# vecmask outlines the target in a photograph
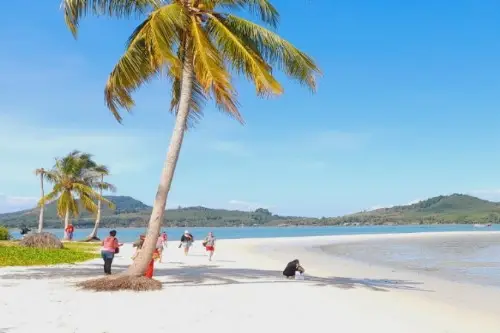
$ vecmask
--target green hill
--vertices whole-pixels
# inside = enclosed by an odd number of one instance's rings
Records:
[[[266,209],[259,208],[254,212],[193,207],[170,209],[166,212],[164,225],[172,227],[197,226],[264,226],[325,225],[382,225],[405,224],[438,224],[461,223],[465,224],[488,223],[500,223],[500,204],[461,194],[454,194],[447,196],[438,196],[410,205],[379,209],[371,211],[365,211],[340,217],[322,218],[315,218],[295,217],[274,215]],[[115,203],[117,209],[111,210],[106,207],[103,210],[102,224],[106,227],[141,227],[146,225],[149,220],[152,208],[129,196],[107,196],[109,200]],[[37,224],[39,209],[34,209],[5,214],[0,214],[0,225],[11,227],[17,227],[24,225],[35,227]],[[62,223],[56,214],[56,207],[54,203],[45,206],[45,226],[50,227],[60,227]],[[81,216],[73,223],[81,227],[92,227],[95,218],[82,210]]]
[[[409,205],[378,209],[373,211],[366,211],[332,219],[328,219],[330,223],[339,224],[354,223],[380,225],[381,224],[442,224],[455,223],[464,224],[487,223],[500,223],[500,204],[484,200],[469,195],[457,194],[453,194],[446,196],[438,196]]]
[[[164,225],[169,226],[239,226],[243,224],[248,226],[270,224],[278,224],[279,221],[291,220],[296,219],[293,217],[285,217],[274,215],[267,210],[262,208],[252,212],[244,211],[217,209],[213,209],[202,207],[192,207],[180,208],[166,210]],[[102,225],[110,227],[139,227],[147,225],[152,209],[153,208],[129,196],[106,196],[107,199],[113,202],[116,206],[115,210],[110,210],[107,206],[103,206],[102,217]],[[24,225],[33,227],[38,224],[39,208],[33,209],[4,214],[0,214],[0,224],[9,227],[17,227]],[[44,223],[46,227],[59,227],[63,224],[57,216],[56,203],[52,203],[45,206],[44,217]],[[96,218],[81,208],[81,214],[77,220],[71,222],[81,227],[91,227]]]

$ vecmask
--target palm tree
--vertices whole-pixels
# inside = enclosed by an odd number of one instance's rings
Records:
[[[99,189],[99,195],[102,197],[103,190],[106,190],[114,192],[116,189],[114,185],[106,182],[104,182],[104,177],[110,175],[109,171],[107,167],[103,165],[99,165],[95,167],[94,166],[93,171],[98,179],[98,183],[95,183],[95,187]],[[101,216],[102,203],[101,198],[98,198],[97,205],[97,211],[95,224],[93,230],[87,238],[88,241],[95,240],[100,240],[97,236],[98,229],[100,224]]]
[[[88,13],[122,17],[150,10],[149,16],[134,30],[128,41],[126,51],[109,76],[105,90],[107,105],[117,120],[121,122],[120,107],[130,111],[135,104],[131,94],[145,83],[156,77],[167,76],[172,82],[171,110],[177,115],[154,204],[143,249],[125,274],[131,276],[142,276],[151,258],[164,216],[167,199],[185,133],[192,121],[198,120],[206,101],[212,97],[219,109],[243,123],[238,107],[235,90],[232,84],[231,72],[242,74],[254,83],[258,96],[278,95],[283,92],[283,88],[273,75],[273,65],[290,77],[315,90],[315,77],[319,70],[311,58],[275,33],[265,27],[224,11],[229,10],[245,9],[259,16],[264,25],[275,28],[279,20],[279,14],[269,0],[172,0],[168,1],[138,0],[62,0],[66,23],[75,36],[80,18]]]
[[[44,197],[44,177],[47,173],[48,172],[44,168],[40,168],[35,170],[35,175],[40,177],[41,195],[41,199],[45,198]],[[41,202],[39,216],[38,233],[40,233],[43,231],[44,215],[45,202]]]
[[[57,159],[55,165],[52,170],[46,174],[46,179],[50,182],[54,184],[52,191],[41,198],[38,204],[40,207],[46,202],[57,200],[57,213],[60,218],[64,218],[64,228],[68,228],[70,218],[78,216],[80,209],[77,200],[88,211],[92,213],[97,213],[97,206],[95,201],[100,200],[107,203],[112,208],[113,204],[98,193],[94,191],[96,172],[92,169],[98,166],[92,159],[90,154],[82,153],[78,151],[73,151],[64,157]]]

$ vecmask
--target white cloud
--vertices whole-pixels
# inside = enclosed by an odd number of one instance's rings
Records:
[[[151,138],[143,133],[135,132],[121,128],[117,130],[105,130],[69,128],[55,128],[39,127],[4,116],[0,116],[0,155],[2,159],[0,166],[0,184],[4,184],[18,182],[19,184],[32,183],[34,178],[33,170],[40,167],[51,168],[56,157],[61,157],[75,149],[93,154],[98,162],[107,165],[113,175],[129,172],[140,173],[143,168],[147,166],[150,160],[145,150]],[[7,189],[0,188],[4,193]]]
[[[12,196],[5,195],[0,193],[0,213],[4,213],[17,211],[31,208],[35,207],[37,202],[39,198],[34,197]]]
[[[232,205],[232,209],[236,209],[248,211],[251,211],[255,210],[259,208],[263,208],[267,209],[271,208],[271,207],[258,203],[251,202],[239,200],[235,200],[233,199],[228,202],[231,207]]]
[[[480,198],[483,199],[491,201],[496,201],[500,200],[500,189],[481,189],[477,190],[474,190],[469,192],[469,194]]]
[[[216,140],[209,142],[209,148],[216,151],[223,153],[227,153],[235,156],[244,157],[251,156],[250,152],[246,146],[242,143],[237,141],[221,140]]]
[[[367,210],[370,211],[386,208],[390,208],[394,206],[395,205],[375,205],[371,207]]]
[[[420,199],[416,199],[414,200],[413,200],[409,202],[406,204],[404,205],[412,205],[420,202],[424,200]]]
[[[334,150],[355,150],[359,149],[369,142],[370,135],[366,133],[349,132],[334,130],[316,133],[308,140],[307,140],[310,147],[314,147],[323,150],[333,149]]]
[[[386,208],[391,208],[395,206],[402,206],[413,205],[423,200],[420,199],[416,199],[409,202],[402,204],[396,205],[390,204],[392,205],[375,205],[369,208],[368,211],[371,211]]]

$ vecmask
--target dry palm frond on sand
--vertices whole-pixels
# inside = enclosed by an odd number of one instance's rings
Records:
[[[31,234],[26,236],[20,241],[19,245],[25,247],[35,248],[52,249],[61,249],[64,247],[62,242],[54,235],[46,232]]]
[[[118,275],[116,276],[104,277],[81,282],[76,285],[83,289],[97,291],[97,292],[106,291],[117,291],[121,290],[142,291],[154,291],[162,289],[162,284],[160,281],[144,277],[138,277],[123,275]]]

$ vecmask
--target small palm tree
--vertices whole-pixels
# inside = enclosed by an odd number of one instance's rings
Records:
[[[110,183],[104,182],[104,177],[110,175],[109,170],[106,166],[102,165],[97,166],[92,169],[98,181],[93,183],[94,187],[99,189],[99,194],[102,198],[103,191],[108,191],[115,192],[116,190],[114,185]],[[102,210],[102,202],[100,197],[97,202],[97,211],[95,223],[94,227],[92,231],[87,238],[88,241],[95,240],[100,240],[97,236],[98,231],[100,223]]]
[[[151,259],[162,223],[167,200],[185,133],[189,125],[200,117],[204,104],[210,99],[214,100],[219,109],[243,123],[243,119],[239,112],[235,89],[232,84],[231,73],[239,73],[253,82],[258,96],[278,95],[283,92],[283,88],[273,75],[273,67],[282,70],[286,75],[315,90],[315,77],[320,71],[311,58],[269,29],[230,13],[235,10],[244,9],[258,15],[263,24],[275,29],[279,20],[279,14],[269,0],[171,0],[167,1],[139,0],[62,0],[66,23],[75,36],[80,18],[89,13],[122,17],[150,11],[148,16],[135,30],[130,37],[124,54],[110,74],[105,90],[107,105],[117,120],[121,122],[120,107],[130,111],[135,104],[131,94],[141,86],[156,77],[165,76],[171,80],[172,86],[171,110],[177,115],[148,227],[147,236],[141,252],[127,272],[128,276],[142,276]]]
[[[44,177],[47,173],[48,172],[44,168],[40,168],[35,170],[35,172],[34,172],[36,176],[40,176],[41,196],[41,201],[44,197]],[[44,219],[44,215],[45,201],[41,202],[40,203],[39,221],[38,226],[38,233],[41,233],[43,230]]]
[[[47,202],[57,201],[57,213],[60,218],[64,220],[64,229],[68,227],[71,217],[78,217],[80,210],[78,200],[84,209],[92,213],[97,213],[97,204],[94,202],[100,200],[107,203],[113,209],[113,204],[98,193],[94,191],[96,172],[92,169],[98,166],[91,158],[92,155],[74,151],[64,157],[56,160],[55,167],[46,174],[46,179],[50,182],[54,184],[52,191],[41,198],[38,204],[40,207]]]

